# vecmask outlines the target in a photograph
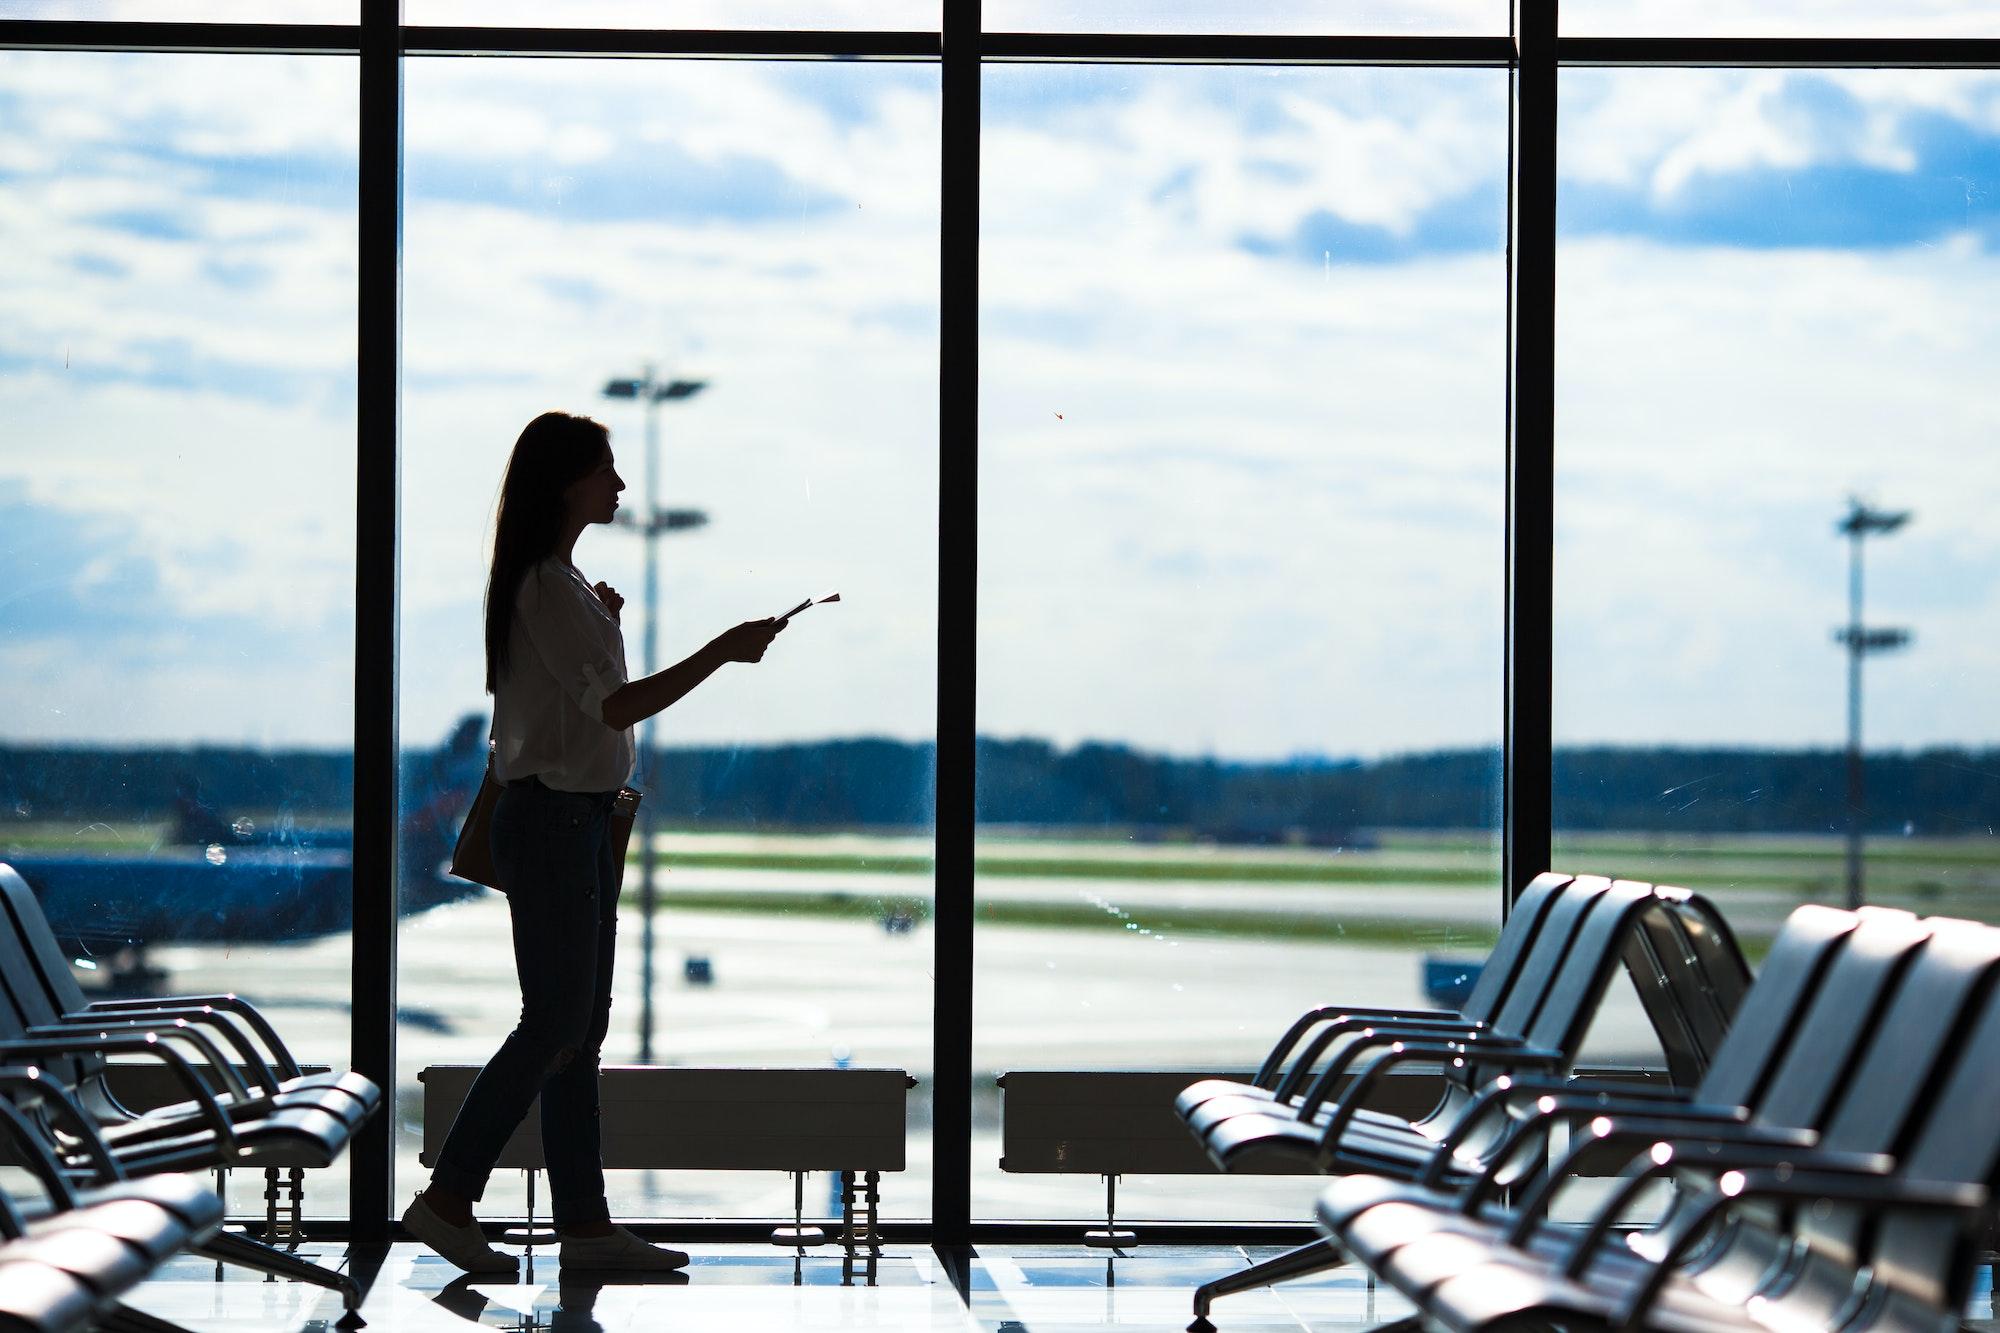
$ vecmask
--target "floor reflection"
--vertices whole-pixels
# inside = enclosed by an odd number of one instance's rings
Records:
[[[687,1245],[692,1261],[685,1272],[653,1275],[565,1274],[552,1250],[538,1249],[525,1256],[519,1274],[495,1279],[466,1276],[419,1245],[369,1248],[311,1244],[302,1251],[323,1264],[347,1266],[367,1293],[363,1309],[370,1333],[641,1333],[670,1327],[768,1332],[836,1327],[1050,1333],[1098,1329],[1175,1329],[1187,1325],[1195,1286],[1275,1252],[1257,1246],[1156,1246],[1107,1253],[1078,1246],[988,1246],[939,1252],[925,1246],[887,1246],[871,1267],[864,1257],[849,1267],[835,1247],[801,1252],[748,1244]],[[325,1333],[339,1314],[338,1300],[328,1292],[231,1270],[219,1282],[210,1263],[184,1257],[138,1291],[134,1306],[203,1333]],[[1217,1304],[1218,1322],[1232,1331],[1358,1333],[1409,1315],[1408,1303],[1351,1266],[1273,1289],[1246,1292]],[[1981,1270],[1967,1313],[1970,1328],[1992,1331],[1991,1270]]]

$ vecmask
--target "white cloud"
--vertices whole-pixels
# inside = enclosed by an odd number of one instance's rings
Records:
[[[1874,738],[1884,744],[1984,742],[2000,732],[2000,712],[1987,693],[1959,695],[1971,663],[1992,661],[2000,612],[2000,542],[1983,516],[2000,481],[2000,458],[1992,451],[2000,410],[1965,386],[1983,381],[1999,331],[2000,260],[1964,247],[1881,254],[1692,250],[1613,241],[1569,242],[1560,258],[1559,524],[1559,734],[1565,739],[1798,744],[1839,740],[1844,677],[1828,632],[1845,614],[1845,553],[1832,528],[1850,492],[1918,514],[1908,531],[1874,549],[1873,619],[1917,626],[1919,639],[1893,696],[1886,681],[1870,698],[1883,706]],[[1919,703],[1948,690],[1952,707]]]
[[[0,79],[32,116],[42,139],[63,144],[69,150],[142,144],[192,153],[261,154],[292,152],[352,155],[356,143],[358,86],[353,58],[333,56],[11,51],[0,54]]]
[[[1494,742],[1499,729],[1505,279],[1497,251],[1374,265],[1256,256],[1241,236],[1289,237],[1314,210],[1406,235],[1428,211],[1501,180],[1505,93],[1498,73],[994,70],[988,86],[983,227],[981,717],[987,730],[1238,754],[1371,752]],[[712,526],[663,544],[665,652],[684,653],[720,627],[838,585],[848,603],[801,622],[764,666],[705,687],[670,717],[674,741],[930,731],[935,673],[937,142],[935,94],[905,71],[688,62],[434,61],[411,68],[404,366],[404,728],[420,741],[479,704],[478,611],[485,527],[503,454],[526,418],[553,405],[601,414],[639,495],[637,412],[592,394],[648,357],[713,387],[663,414],[669,502],[708,508]],[[1932,673],[1880,713],[1883,740],[1979,739],[2000,726],[1980,699],[1995,658],[1990,597],[1966,578],[2000,564],[1984,523],[1993,421],[1972,393],[1994,343],[1995,266],[1968,238],[1909,252],[1752,254],[1592,240],[1563,248],[1562,728],[1572,740],[1823,740],[1839,552],[1825,530],[1848,487],[1918,509],[1920,522],[1883,551],[1883,610],[1919,624],[1920,649],[1886,672]],[[40,502],[126,516],[186,623],[247,613],[290,648],[309,635],[328,653],[351,589],[353,236],[345,208],[287,192],[207,198],[201,167],[144,156],[154,118],[214,147],[257,118],[260,144],[313,141],[249,91],[232,110],[209,77],[101,80],[63,140],[60,59],[0,67],[36,120],[25,140],[72,154],[0,192],[0,238],[17,264],[0,302],[0,397],[12,434],[0,461]],[[1852,142],[1732,141],[1711,128],[1747,107],[1782,129],[1776,85],[1617,78],[1564,131],[1570,172],[1636,185],[1764,153],[1888,154],[1875,106]],[[247,646],[234,693],[192,683],[177,707],[135,689],[116,708],[63,713],[78,734],[344,739],[345,677],[270,665]],[[761,163],[833,205],[802,213],[759,199],[736,221],[693,208],[594,214],[592,164],[643,162],[650,151],[702,164]],[[507,142],[524,162],[576,172],[560,207],[514,208]],[[1883,85],[1885,104],[1992,108],[1978,80]],[[593,533],[587,565],[638,601],[638,543]],[[176,218],[192,237],[131,235],[104,214]],[[175,388],[164,342],[205,382]],[[1949,572],[1898,588],[1896,562]],[[292,386],[259,400],[246,390],[258,375]]]
[[[1944,115],[1989,134],[2000,131],[2000,80],[1987,73],[1943,70],[1837,70],[1791,71],[1719,69],[1618,70],[1577,67],[1561,75],[1560,167],[1564,180],[1642,189],[1656,203],[1670,203],[1701,177],[1767,169],[1786,173],[1831,164],[1856,164],[1894,172],[1910,172],[1920,166],[1913,138],[1919,114]],[[1842,99],[1854,119],[1846,120],[1833,109]]]
[[[1424,211],[1505,178],[1505,78],[1494,71],[1235,70],[1004,66],[988,71],[982,168],[988,181],[1030,187],[985,192],[985,218],[991,230],[1059,225],[1066,236],[1078,228],[1228,247],[1248,233],[1279,241],[1315,210],[1405,235]]]

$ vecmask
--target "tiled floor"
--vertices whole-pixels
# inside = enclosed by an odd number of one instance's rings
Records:
[[[468,1279],[420,1246],[404,1244],[351,1256],[339,1245],[303,1250],[328,1265],[350,1264],[368,1293],[362,1312],[372,1333],[473,1333],[480,1329],[541,1333],[639,1333],[644,1330],[726,1330],[730,1333],[780,1333],[784,1330],[883,1329],[989,1330],[993,1333],[1064,1333],[1112,1328],[1174,1330],[1186,1327],[1192,1288],[1274,1251],[1219,1247],[1158,1247],[1112,1256],[1078,1247],[982,1246],[956,1272],[927,1247],[891,1247],[877,1263],[873,1285],[859,1269],[846,1286],[838,1251],[795,1253],[751,1246],[693,1246],[688,1272],[645,1283],[569,1280],[538,1251],[516,1280]],[[138,1293],[131,1304],[201,1333],[329,1333],[342,1311],[331,1292],[229,1271],[218,1282],[213,1264],[183,1258]],[[1318,1279],[1240,1294],[1216,1304],[1217,1323],[1224,1330],[1358,1331],[1405,1316],[1410,1307],[1392,1292],[1379,1291],[1362,1271],[1346,1267]],[[1991,1328],[1991,1274],[1982,1273],[1970,1318]]]

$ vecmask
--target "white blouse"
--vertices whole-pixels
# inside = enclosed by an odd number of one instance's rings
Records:
[[[621,627],[578,571],[553,556],[532,567],[521,581],[511,631],[508,668],[496,682],[493,724],[495,776],[503,782],[536,776],[548,787],[564,791],[597,792],[613,790],[630,781],[636,755],[632,730],[609,727],[603,720],[603,702],[628,681]]]

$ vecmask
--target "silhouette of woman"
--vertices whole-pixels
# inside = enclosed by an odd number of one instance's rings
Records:
[[[550,411],[529,422],[514,446],[503,481],[485,607],[486,688],[494,695],[494,773],[505,785],[491,819],[493,863],[508,894],[522,1005],[520,1020],[472,1085],[437,1159],[430,1183],[402,1215],[409,1232],[468,1273],[512,1272],[517,1260],[488,1246],[472,1213],[502,1148],[538,1093],[542,1100],[541,1128],[563,1268],[661,1272],[684,1266],[686,1254],[647,1243],[610,1220],[603,1179],[598,1119],[599,1052],[608,1027],[619,882],[616,850],[609,837],[611,801],[635,764],[633,725],[673,704],[728,662],[758,663],[783,624],[771,619],[746,622],[725,631],[685,660],[640,680],[628,680],[618,616],[624,600],[605,583],[589,583],[571,561],[584,528],[613,521],[622,489],[605,426],[586,418]]]

